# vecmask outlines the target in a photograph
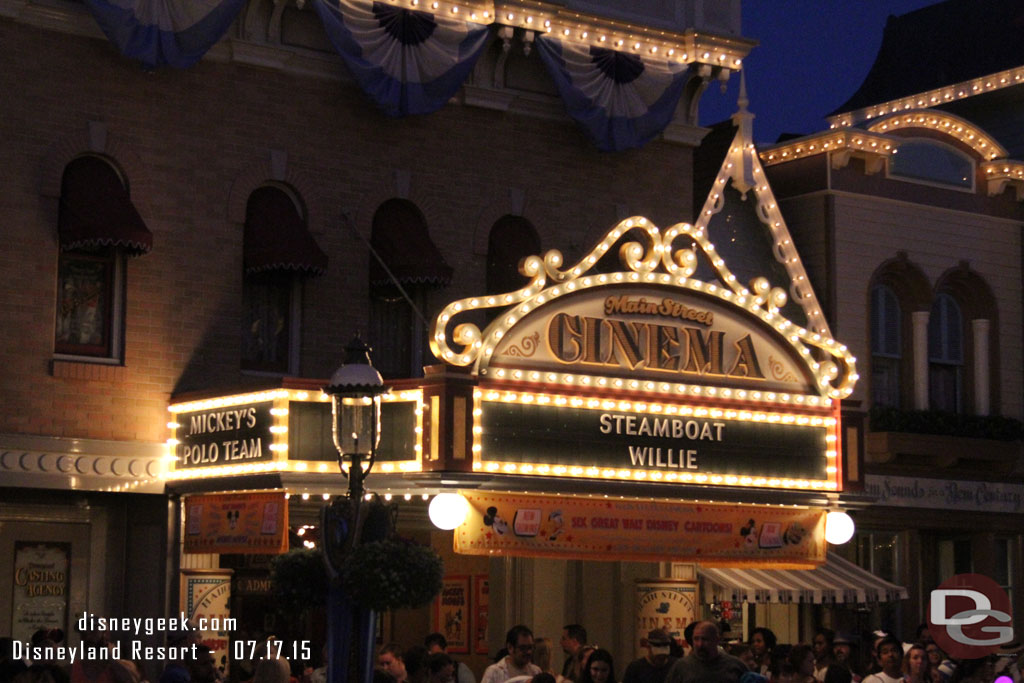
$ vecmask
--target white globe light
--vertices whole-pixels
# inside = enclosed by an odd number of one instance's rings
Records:
[[[838,511],[831,511],[826,514],[825,535],[826,541],[831,544],[836,545],[844,544],[850,540],[854,534],[855,526],[853,520],[846,512]]]
[[[459,526],[465,519],[469,511],[468,501],[461,495],[456,493],[440,493],[431,500],[428,511],[431,522],[437,527],[443,530],[452,530]]]

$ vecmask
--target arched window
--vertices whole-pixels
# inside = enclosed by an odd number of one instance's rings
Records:
[[[152,236],[129,197],[128,185],[120,171],[106,158],[86,154],[73,160],[64,169],[59,209],[58,226],[59,247],[56,302],[55,353],[59,356],[81,357],[114,363],[123,361],[126,278],[125,257],[147,253],[152,248]]]
[[[249,371],[295,375],[298,371],[302,276],[322,274],[326,270],[327,258],[308,231],[301,201],[289,188],[275,185],[265,185],[252,192],[247,203],[244,244],[243,306],[241,320],[241,369]]]
[[[395,198],[385,201],[374,214],[372,226],[369,280],[371,298],[370,315],[370,343],[373,350],[372,362],[385,378],[422,377],[422,365],[434,362],[426,338],[427,293],[430,289],[447,285],[451,281],[452,272],[431,239],[424,216],[417,206],[408,200]]]
[[[902,356],[902,313],[898,298],[893,290],[885,285],[876,285],[871,292],[871,342],[872,364],[871,384],[872,400],[875,405],[896,407],[900,406],[900,368]]]
[[[936,296],[929,318],[928,342],[929,354],[929,401],[931,409],[955,412],[961,412],[963,408],[962,388],[964,359],[963,324],[960,307],[955,299],[947,293],[941,293]]]
[[[925,139],[912,139],[900,143],[896,152],[892,156],[889,163],[889,176],[970,189],[974,187],[974,162],[967,155],[952,147],[933,140]]]
[[[540,254],[540,238],[531,223],[520,216],[506,215],[494,223],[489,234],[488,244],[486,278],[486,294],[500,294],[520,289],[527,283],[527,279],[519,271],[520,261],[527,256]]]

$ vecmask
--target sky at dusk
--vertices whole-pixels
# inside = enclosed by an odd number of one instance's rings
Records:
[[[754,113],[754,139],[760,143],[774,142],[781,133],[808,134],[828,128],[824,117],[846,101],[858,88],[872,65],[880,45],[887,16],[899,15],[933,4],[937,0],[742,0],[742,34],[760,42],[745,60],[749,110]],[[700,123],[707,126],[729,117],[736,109],[739,78],[734,74],[724,95],[717,81],[709,85],[700,102]]]

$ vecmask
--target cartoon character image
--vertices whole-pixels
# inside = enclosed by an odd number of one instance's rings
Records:
[[[498,535],[503,535],[507,533],[509,529],[507,521],[498,514],[498,510],[495,506],[487,507],[486,513],[483,518],[484,526],[491,526]]]
[[[795,522],[787,528],[783,535],[783,540],[786,545],[797,545],[802,542],[803,539],[807,532],[805,528],[799,523]]]
[[[232,531],[236,529],[237,524],[240,514],[240,510],[232,510],[226,512],[226,517],[229,527]]]
[[[553,510],[549,515],[548,521],[554,525],[554,529],[548,536],[548,541],[555,541],[564,531],[564,521],[561,510]]]
[[[670,606],[670,603],[666,602],[661,602],[655,610],[656,613],[663,614],[668,614]]]
[[[747,525],[741,528],[739,532],[744,538],[745,545],[749,548],[756,546],[757,540],[757,535],[756,524],[753,519],[749,519]]]

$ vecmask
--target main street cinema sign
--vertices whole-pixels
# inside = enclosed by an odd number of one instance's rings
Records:
[[[762,277],[741,285],[700,229],[683,223],[662,231],[642,217],[622,221],[580,262],[563,270],[560,252],[526,258],[520,268],[530,281],[517,292],[457,300],[442,309],[431,330],[431,350],[446,363],[471,368],[477,384],[473,397],[473,471],[634,481],[836,491],[840,488],[838,399],[848,395],[856,379],[853,356],[829,335],[817,309],[807,319],[818,321],[818,330],[801,327],[781,314],[788,295]],[[619,250],[622,271],[590,272],[613,244],[637,235]],[[484,330],[462,319],[475,310],[503,309]],[[699,257],[706,257],[718,277],[712,283],[693,278]]]

